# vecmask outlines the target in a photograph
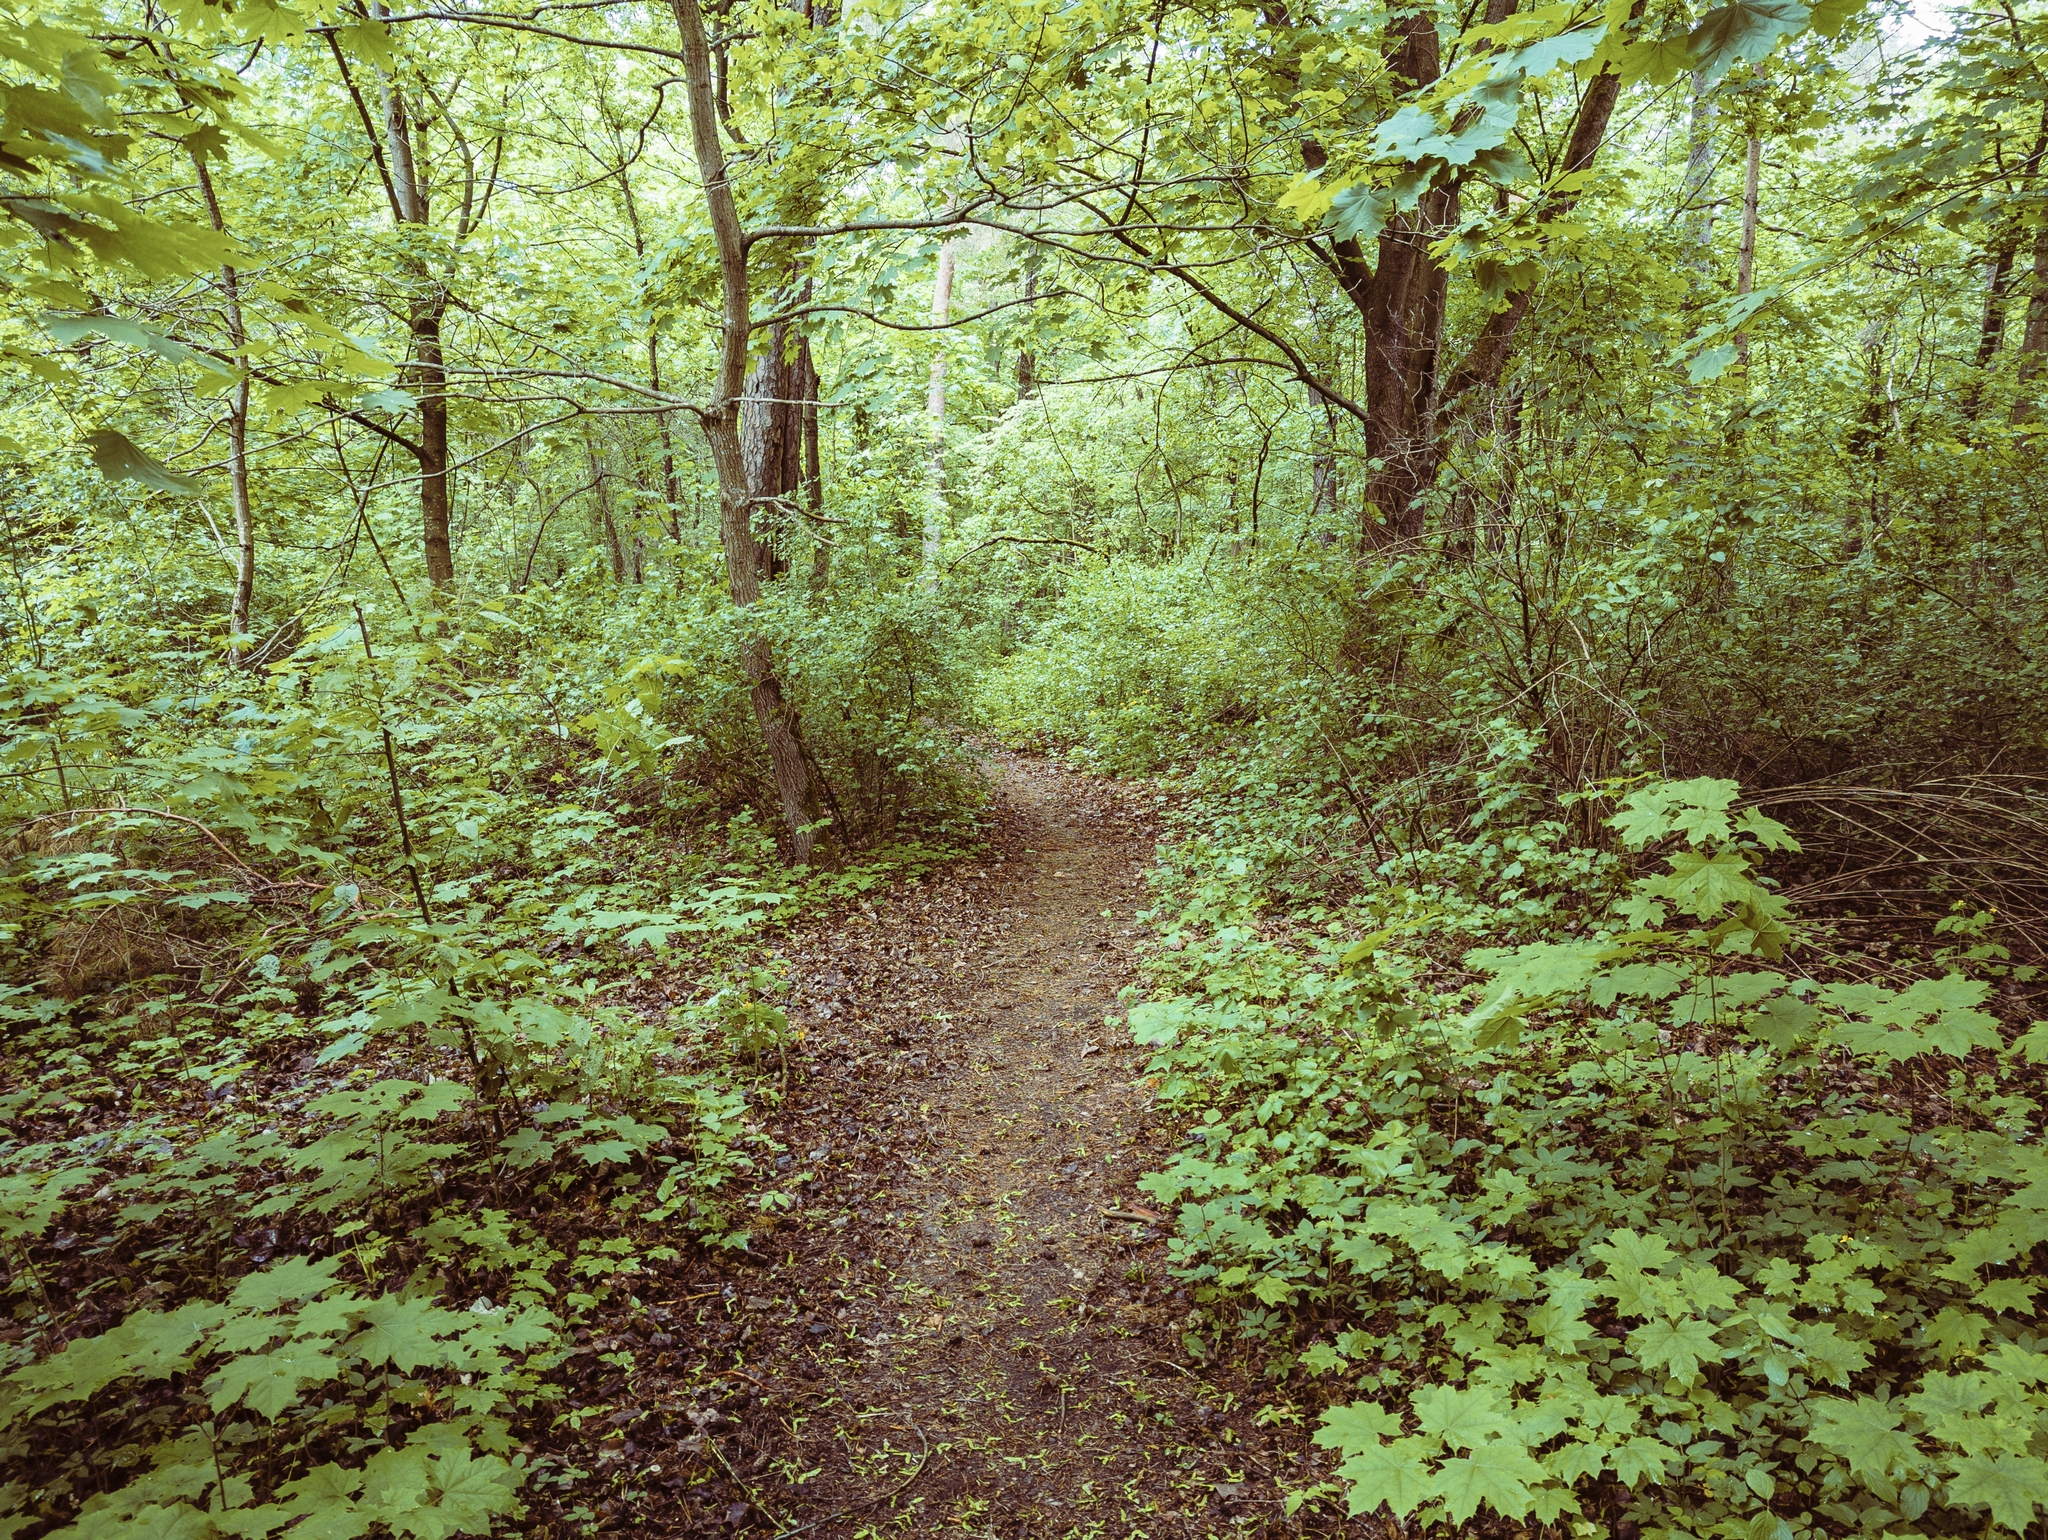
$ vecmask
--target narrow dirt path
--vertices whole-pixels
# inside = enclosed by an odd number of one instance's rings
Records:
[[[1138,910],[1156,833],[1147,795],[1030,759],[1001,757],[991,855],[902,891],[884,909],[791,937],[783,948],[806,1035],[802,1082],[775,1133],[789,1146],[785,1176],[811,1172],[805,1199],[753,1247],[771,1261],[709,1324],[727,1333],[746,1391],[715,1451],[749,1501],[726,1504],[718,1521],[731,1529],[785,1535],[1193,1536],[1297,1531],[1281,1515],[1279,1469],[1299,1485],[1300,1436],[1255,1428],[1256,1391],[1190,1359],[1180,1337],[1190,1303],[1166,1274],[1165,1228],[1133,1183],[1168,1145],[1122,1022],[1116,992],[1131,979]]]

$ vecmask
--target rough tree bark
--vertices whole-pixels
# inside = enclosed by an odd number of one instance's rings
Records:
[[[800,510],[809,515],[809,478],[806,462],[806,420],[811,421],[814,438],[818,383],[808,343],[787,321],[771,326],[768,346],[747,379],[741,413],[742,450],[749,483],[755,501],[757,530],[766,512],[770,526],[788,527],[791,514]],[[765,576],[771,580],[788,572],[789,559],[772,536],[766,541],[770,561]]]
[[[742,610],[759,601],[771,558],[754,527],[755,496],[748,474],[740,427],[752,323],[747,241],[732,193],[722,147],[711,50],[700,0],[671,0],[682,46],[693,155],[702,186],[719,260],[721,316],[719,359],[714,399],[699,413],[719,482],[721,538],[731,599]],[[741,628],[740,655],[783,815],[790,858],[796,865],[809,865],[814,849],[812,788],[794,714],[786,700],[767,639]]]
[[[1443,425],[1448,410],[1468,393],[1497,386],[1535,297],[1535,285],[1512,291],[1489,317],[1460,363],[1445,376],[1440,367],[1448,274],[1427,248],[1460,218],[1459,192],[1455,183],[1427,192],[1413,214],[1390,219],[1378,238],[1377,262],[1368,263],[1357,241],[1334,241],[1325,253],[1327,264],[1364,321],[1366,395],[1364,428],[1368,455],[1378,463],[1367,486],[1361,533],[1365,546],[1390,552],[1418,547],[1425,524],[1423,497],[1435,481],[1447,449]],[[1615,70],[1604,67],[1586,87],[1558,170],[1563,175],[1591,170],[1604,140],[1622,84]],[[1434,20],[1413,12],[1395,23],[1398,43],[1389,62],[1391,74],[1412,90],[1437,80],[1441,66]],[[1545,205],[1548,219],[1565,219],[1582,195],[1578,184],[1569,184]],[[1302,144],[1303,165],[1312,172],[1327,164],[1327,151],[1313,139]],[[1495,24],[1513,13],[1515,0],[1490,0],[1485,17]]]

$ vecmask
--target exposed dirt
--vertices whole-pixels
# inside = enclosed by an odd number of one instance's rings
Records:
[[[780,1535],[1192,1536],[1299,1532],[1282,1514],[1281,1487],[1305,1485],[1318,1458],[1297,1431],[1257,1428],[1258,1387],[1191,1355],[1182,1334],[1190,1304],[1167,1275],[1163,1222],[1133,1184],[1175,1137],[1154,1115],[1116,995],[1128,983],[1155,831],[1149,794],[1028,759],[991,759],[999,786],[989,856],[905,889],[879,908],[789,936],[777,949],[791,968],[806,1036],[789,1107],[775,1133],[790,1147],[786,1175],[810,1171],[805,1200],[753,1244],[767,1265],[740,1271],[671,1329],[708,1350],[695,1375],[718,1375],[737,1391],[716,1410],[644,1430],[622,1453],[691,1515],[675,1531],[644,1528],[668,1504],[619,1501],[611,1521],[651,1532],[742,1530]]]

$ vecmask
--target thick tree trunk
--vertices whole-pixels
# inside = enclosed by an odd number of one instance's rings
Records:
[[[786,321],[772,326],[767,349],[748,378],[741,416],[742,443],[749,482],[755,501],[755,528],[769,554],[764,576],[771,580],[786,573],[790,564],[781,539],[799,511],[810,513],[806,500],[805,425],[807,415],[815,421],[818,384],[808,345]]]
[[[1437,441],[1438,376],[1448,275],[1427,249],[1443,229],[1457,221],[1459,200],[1455,189],[1438,189],[1424,195],[1415,214],[1391,220],[1379,239],[1377,269],[1365,315],[1367,414],[1365,433],[1367,454],[1376,464],[1366,488],[1365,531],[1369,541],[1382,551],[1412,547],[1422,534],[1425,514],[1420,499],[1434,479],[1440,453]]]
[[[754,500],[749,482],[740,421],[751,330],[751,301],[746,238],[739,221],[720,142],[711,53],[700,0],[671,0],[682,44],[692,146],[720,262],[721,334],[715,400],[700,416],[720,486],[720,531],[731,599],[742,611],[759,601],[768,560],[753,527]],[[813,793],[793,711],[786,702],[767,639],[740,627],[740,662],[750,687],[750,699],[768,752],[793,864],[808,865],[813,854]]]

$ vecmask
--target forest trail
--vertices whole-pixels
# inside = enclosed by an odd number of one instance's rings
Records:
[[[777,1130],[791,1167],[815,1173],[804,1202],[753,1247],[774,1261],[725,1312],[743,1374],[761,1393],[742,1397],[717,1455],[747,1496],[718,1515],[724,1524],[781,1535],[1193,1536],[1297,1531],[1282,1517],[1275,1462],[1297,1459],[1250,1422],[1259,1402],[1189,1356],[1180,1338],[1189,1303],[1167,1275],[1163,1222],[1133,1184],[1169,1146],[1120,1015],[1157,828],[1148,794],[1031,759],[999,755],[988,763],[998,786],[989,854],[909,887],[883,908],[795,934],[779,949],[799,990],[792,1015],[805,1026],[804,1078]]]

